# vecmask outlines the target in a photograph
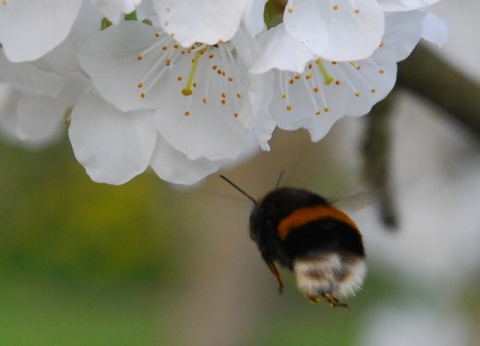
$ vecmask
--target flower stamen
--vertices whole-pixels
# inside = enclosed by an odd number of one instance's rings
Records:
[[[334,80],[334,79],[328,72],[321,59],[317,59],[315,62],[319,68],[321,72],[324,79],[324,81],[326,85],[330,85]]]
[[[193,58],[192,66],[186,85],[184,89],[182,89],[182,94],[185,96],[189,96],[193,94],[192,87],[194,80],[194,78],[198,64],[201,54],[201,50],[197,50],[195,53],[194,60]]]

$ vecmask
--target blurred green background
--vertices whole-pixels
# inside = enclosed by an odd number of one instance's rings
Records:
[[[348,301],[351,310],[329,308],[326,304],[313,305],[298,292],[291,274],[283,271],[287,286],[283,297],[278,296],[276,283],[261,259],[247,232],[250,203],[214,174],[198,187],[185,189],[163,183],[151,171],[120,187],[93,183],[74,158],[68,140],[37,152],[0,143],[0,217],[0,345],[368,345],[366,331],[377,311],[376,307],[385,302],[400,310],[406,306],[435,307],[440,315],[450,312],[449,308],[437,303],[445,297],[430,287],[436,284],[403,276],[369,257],[369,274],[363,290]],[[284,184],[334,193],[355,182],[348,170],[358,165],[358,145],[362,131],[354,135],[338,126],[320,143],[312,144],[305,132],[289,133],[277,132],[272,142],[273,152],[260,154],[236,168],[222,172],[254,196],[261,196],[272,188],[280,172],[286,170]],[[472,280],[453,302],[468,319],[467,325],[474,325],[480,322],[480,305],[477,298],[480,285],[478,280]],[[367,233],[367,251],[373,250],[368,238],[388,232],[379,228]],[[342,148],[342,138],[348,138],[350,147]]]
[[[0,173],[0,345],[141,345],[184,344],[189,342],[180,335],[201,326],[210,318],[217,318],[223,309],[237,309],[219,327],[218,337],[210,335],[213,344],[221,344],[232,333],[238,333],[238,344],[265,345],[284,345],[314,343],[319,339],[328,344],[351,344],[362,309],[369,296],[389,293],[389,283],[370,280],[361,299],[351,302],[352,311],[333,311],[325,305],[313,306],[297,292],[290,274],[283,273],[289,285],[283,298],[278,297],[275,283],[247,235],[248,215],[251,205],[215,175],[205,185],[192,189],[180,189],[163,183],[152,173],[143,174],[123,186],[109,186],[92,182],[73,156],[68,140],[37,152],[0,143],[0,160],[3,164]],[[273,144],[284,148],[248,163],[242,168],[226,172],[231,178],[249,184],[244,188],[258,196],[272,188],[280,171],[285,168],[295,184],[306,186],[316,184],[304,176],[317,169],[310,167],[308,156],[317,156],[322,147],[310,144],[307,134],[280,134]],[[317,149],[299,158],[298,151],[306,145]],[[328,168],[335,171],[333,162]]]

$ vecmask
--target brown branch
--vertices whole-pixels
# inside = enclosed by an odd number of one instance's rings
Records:
[[[367,183],[372,187],[379,204],[379,210],[380,216],[384,225],[391,230],[396,229],[398,225],[397,209],[394,201],[394,197],[390,181],[390,164],[391,136],[390,119],[392,115],[391,109],[394,102],[396,94],[394,90],[386,99],[374,106],[370,113],[366,118],[367,124],[362,150],[364,162],[364,176]]]
[[[397,86],[404,88],[428,100],[441,108],[454,118],[460,122],[480,140],[480,86],[469,78],[461,73],[435,54],[429,49],[424,46],[419,45],[414,51],[409,58],[399,64],[398,77]]]

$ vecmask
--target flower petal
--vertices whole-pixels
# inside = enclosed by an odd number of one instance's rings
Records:
[[[283,23],[279,25],[269,30],[260,36],[259,45],[261,48],[261,52],[256,61],[250,70],[250,72],[260,74],[274,68],[295,72],[302,72],[304,69],[307,62],[315,58],[315,55],[305,46],[286,33]]]
[[[26,93],[53,97],[57,95],[63,87],[65,82],[64,79],[55,73],[42,70],[37,67],[32,63],[27,62],[23,63],[12,63],[6,59],[5,55],[0,51],[0,82],[9,83],[20,91]]]
[[[171,183],[177,184],[190,185],[196,183],[208,175],[217,171],[222,166],[222,161],[213,161],[203,158],[192,160],[188,159],[184,154],[176,150],[166,141],[159,135],[157,142],[150,164],[153,169],[160,178]]]
[[[222,91],[212,83],[209,87],[211,98],[205,97],[200,90],[208,87],[200,82],[207,81],[206,77],[202,77],[201,73],[210,73],[205,69],[199,69],[198,76],[198,92],[194,91],[193,95],[187,96],[183,95],[181,91],[184,83],[178,81],[174,75],[166,83],[169,87],[161,96],[162,106],[154,111],[154,120],[157,128],[163,136],[175,149],[180,151],[193,160],[203,157],[210,160],[235,159],[247,144],[247,132],[242,123],[233,113],[229,111],[228,104],[237,100],[222,99]],[[185,60],[181,63],[185,65],[184,70],[192,63]],[[221,100],[226,100],[226,106],[222,105]],[[242,117],[243,113],[237,116]]]
[[[25,136],[25,140],[33,141],[46,139],[57,136],[58,132],[62,129],[61,122],[65,112],[64,103],[60,100],[48,97],[36,96],[23,98],[19,103],[17,109],[18,125]]]
[[[22,132],[24,140],[33,141],[39,141],[48,140],[49,138],[56,139],[65,128],[65,122],[68,118],[73,107],[83,95],[85,91],[85,84],[73,80],[66,83],[57,97],[39,96],[32,96],[24,97],[18,104],[17,110],[18,124],[18,128]]]
[[[152,0],[155,9],[160,19],[160,24],[165,31],[170,34],[184,47],[188,47],[197,42],[213,45],[222,42],[226,42],[230,40],[238,30],[242,16],[249,0],[237,0],[233,1],[215,0]]]
[[[244,125],[244,127],[252,129],[258,142],[263,150],[268,151],[270,150],[269,142],[276,127],[276,122],[269,110],[269,105],[271,104],[273,97],[273,85],[274,75],[273,70],[264,74],[251,76],[252,82],[249,91],[250,102],[251,111],[254,116],[252,120],[253,121],[252,126]]]
[[[126,21],[117,26],[113,26],[92,36],[78,54],[80,64],[91,78],[94,85],[100,94],[104,98],[122,111],[129,111],[139,109],[152,109],[159,106],[159,97],[141,97],[142,92],[139,86],[149,74],[149,70],[159,62],[160,58],[157,54],[141,54],[159,43],[158,29],[142,23],[131,21]],[[163,83],[155,83],[148,92],[152,95],[157,95],[168,86]]]
[[[425,8],[439,1],[440,0],[378,0],[383,10],[387,12],[394,11],[392,12],[403,11],[408,11],[412,10]]]
[[[134,11],[138,5],[143,1],[141,0],[91,0],[93,5],[106,17],[114,24],[118,24],[123,17],[124,14],[128,14]]]
[[[414,11],[386,13],[386,28],[384,37],[382,39],[382,44],[374,53],[371,58],[378,62],[383,62],[388,63],[401,61],[408,57],[422,37],[424,29],[424,21],[427,14],[425,11],[418,11]]]
[[[76,105],[71,116],[71,124],[69,128],[69,135],[76,158],[85,168],[92,180],[116,185],[123,184],[144,171],[148,166],[156,143],[157,133],[152,122],[151,111],[121,112],[97,96],[85,96]]]
[[[248,0],[245,11],[243,17],[243,21],[250,35],[254,36],[258,34],[263,30],[265,26],[264,19],[264,12],[265,4],[268,0]]]
[[[273,99],[270,109],[276,120],[278,127],[287,130],[296,130],[303,127],[315,118],[327,118],[324,120],[315,120],[312,124],[319,124],[322,128],[324,122],[329,123],[343,116],[345,110],[346,86],[342,83],[338,84],[334,83],[326,84],[315,62],[308,64],[306,70],[301,74],[295,74],[290,72],[280,71],[277,72]],[[326,68],[330,68],[330,63],[328,63]]]
[[[426,17],[424,21],[424,25],[423,38],[428,41],[440,47],[444,46],[447,42],[449,35],[449,31],[447,23],[442,19],[434,14],[430,12],[428,12]]]
[[[13,0],[11,1],[3,1],[0,5],[0,41],[8,59],[13,62],[19,62],[36,60],[41,57],[56,46],[65,39],[69,32],[79,11],[82,0],[38,0],[34,1],[26,0]]]
[[[397,66],[395,62],[383,63],[377,63],[373,58],[369,58],[353,63],[338,63],[338,69],[331,72],[341,79],[344,78],[346,84],[348,89],[347,93],[345,115],[352,116],[359,116],[367,114],[375,104],[387,96],[389,92],[393,89],[396,80]]]
[[[307,0],[288,0],[284,16],[285,30],[294,38],[306,46],[315,54],[327,60],[338,61],[358,60],[370,56],[379,45],[384,32],[384,15],[377,0],[337,0],[333,3],[329,1]]]

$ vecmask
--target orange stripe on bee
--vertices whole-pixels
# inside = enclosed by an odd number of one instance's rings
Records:
[[[358,228],[354,221],[343,212],[333,207],[326,205],[318,205],[315,206],[300,208],[296,210],[283,219],[281,221],[278,226],[278,235],[283,240],[287,237],[292,230],[307,224],[313,221],[316,221],[328,218],[334,219],[345,223],[349,225],[359,232]]]

